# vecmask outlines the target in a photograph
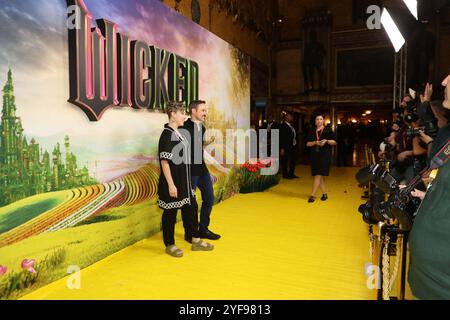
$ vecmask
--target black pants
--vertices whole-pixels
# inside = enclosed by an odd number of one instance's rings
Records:
[[[282,171],[283,177],[292,176],[293,176],[295,172],[296,160],[296,151],[294,147],[292,148],[293,149],[289,148],[284,149],[285,153],[284,152],[284,156],[281,156],[281,161]]]
[[[177,214],[178,209],[167,209],[163,211],[162,220],[162,225],[163,237],[165,246],[169,246],[175,244],[174,234]],[[195,198],[191,198],[191,205],[185,206],[182,211],[185,213],[183,218],[184,220],[186,231],[194,238],[199,238],[198,223],[198,206]]]

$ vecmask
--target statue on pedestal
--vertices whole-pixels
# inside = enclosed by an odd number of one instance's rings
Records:
[[[316,30],[311,30],[309,40],[306,44],[304,49],[303,70],[305,89],[305,93],[308,93],[312,91],[325,92],[324,79],[324,72],[323,67],[324,59],[326,55],[326,50],[322,43],[319,42],[317,38],[317,34]],[[318,77],[317,88],[316,86],[315,77],[315,73],[317,73]]]

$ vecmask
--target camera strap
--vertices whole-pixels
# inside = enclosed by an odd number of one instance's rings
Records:
[[[422,182],[422,178],[428,176],[432,171],[441,167],[446,164],[450,157],[450,139],[444,147],[440,149],[437,153],[432,159],[429,167],[425,168],[420,174],[413,178],[410,182],[405,188],[401,190],[400,195],[399,201],[406,202],[404,197],[409,197],[409,195],[414,189],[417,186]]]
[[[445,146],[435,155],[431,161],[429,169],[433,170],[442,167],[449,160],[450,156],[450,140],[448,140]]]

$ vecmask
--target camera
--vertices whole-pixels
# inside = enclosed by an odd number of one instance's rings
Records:
[[[420,129],[425,132],[425,134],[433,138],[437,137],[438,130],[437,119],[434,114],[431,108],[431,104],[428,102],[426,102],[421,104],[418,108],[417,113],[422,122],[423,128],[424,129]]]
[[[409,113],[408,112],[405,116],[404,114],[404,121],[409,124],[413,123],[419,120],[419,117],[417,113],[413,112]]]
[[[403,120],[409,124],[416,122],[421,119],[422,127],[418,128],[411,128],[407,130],[407,138],[413,138],[420,135],[419,130],[423,131],[427,135],[433,138],[435,138],[438,132],[437,120],[432,111],[431,106],[429,102],[425,102],[417,106],[413,101],[409,101],[406,108],[408,112]]]
[[[389,224],[393,221],[398,224],[401,230],[409,231],[412,227],[414,215],[420,204],[420,200],[412,197],[410,193],[413,186],[406,187],[405,189],[400,189],[398,183],[392,175],[388,172],[379,164],[375,164],[368,167],[362,168],[356,175],[356,179],[360,185],[366,185],[373,182],[376,186],[370,198],[366,203],[361,205],[358,210],[362,215],[363,221],[369,224],[375,224],[379,222],[383,222]]]
[[[360,205],[358,210],[362,215],[364,223],[365,222],[368,224],[376,224],[379,222],[388,220],[391,218],[388,214],[388,207],[385,201],[385,193],[380,190],[379,188],[375,188],[372,193],[369,201],[365,204]]]
[[[411,113],[413,114],[417,113],[417,104],[416,100],[411,100],[407,102],[406,103],[406,110],[409,112],[407,113]]]
[[[420,131],[424,131],[426,134],[425,129],[425,127],[420,127],[416,128],[408,128],[406,134],[409,139],[410,137],[410,139],[420,135]]]
[[[373,164],[373,165],[360,169],[356,175],[356,179],[360,185],[366,185],[370,182],[374,182],[379,189],[386,194],[390,194],[398,188],[398,184],[394,177],[387,172],[382,165],[378,164]]]
[[[418,131],[422,131],[427,135],[433,138],[435,138],[438,132],[438,128],[436,122],[432,120],[433,121],[422,121],[424,125],[424,126],[416,128],[408,128],[406,134],[409,139],[411,139],[415,137],[420,136],[420,132]]]

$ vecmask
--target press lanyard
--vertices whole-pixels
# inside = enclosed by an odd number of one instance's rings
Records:
[[[320,140],[321,134],[322,136],[323,129],[321,130],[316,130],[316,141],[319,142]]]

